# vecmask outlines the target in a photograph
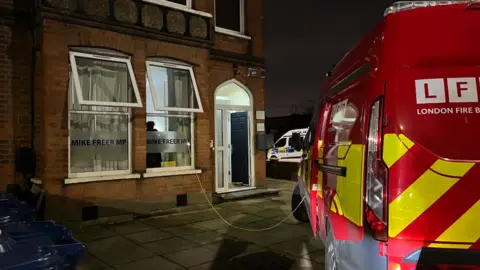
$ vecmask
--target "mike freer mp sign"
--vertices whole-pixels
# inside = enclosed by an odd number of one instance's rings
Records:
[[[170,131],[165,132],[153,131],[147,131],[147,153],[181,153],[188,152],[188,144],[189,142],[185,134],[186,133]]]
[[[126,132],[114,132],[98,131],[94,132],[76,131],[70,131],[70,150],[79,155],[95,155],[108,156],[112,158],[125,155],[128,155],[128,138]],[[147,153],[183,153],[188,152],[189,142],[185,134],[186,133],[169,131],[165,132],[161,131],[147,131]]]

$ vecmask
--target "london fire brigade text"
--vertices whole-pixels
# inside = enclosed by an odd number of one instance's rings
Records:
[[[480,112],[480,107],[457,107],[455,108],[425,108],[417,109],[417,115],[429,115],[448,114],[479,114]]]

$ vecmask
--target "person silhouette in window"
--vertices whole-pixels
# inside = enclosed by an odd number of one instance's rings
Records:
[[[160,152],[156,153],[147,153],[147,168],[154,168],[161,167],[162,160],[162,156]],[[148,121],[147,124],[147,135],[149,131],[150,132],[158,132],[157,128],[156,130],[155,127],[155,123],[152,121]],[[148,149],[148,144],[147,147]]]

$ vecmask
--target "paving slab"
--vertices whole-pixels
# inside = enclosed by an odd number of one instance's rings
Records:
[[[191,241],[178,237],[174,237],[144,244],[142,246],[152,252],[160,255],[175,252],[193,248],[198,246],[199,245]]]
[[[164,255],[166,258],[176,263],[186,267],[190,267],[203,264],[207,262],[214,261],[216,257],[216,252],[210,249],[203,247],[194,248],[182,251],[171,253]]]
[[[212,231],[207,231],[199,233],[180,236],[183,238],[200,245],[204,245],[216,242],[222,241],[222,240],[227,237]]]
[[[215,260],[217,261],[207,262],[207,263],[192,267],[187,268],[193,270],[242,270],[249,269],[249,266],[240,264],[241,263],[233,261],[225,260]]]
[[[233,257],[241,256],[242,254],[246,254],[263,249],[263,248],[255,244],[237,239],[230,238],[226,238],[220,242],[210,244],[203,247],[210,249],[216,253],[216,260],[225,260],[229,259]]]
[[[91,254],[105,262],[109,265],[114,265],[112,266],[121,265],[130,262],[146,258],[153,256],[153,253],[146,249],[125,238],[120,236],[104,239],[93,242],[88,245],[88,249]]]
[[[210,220],[218,218],[218,216],[213,210],[209,210],[209,211],[202,212],[190,214],[186,214],[184,215],[178,216],[178,218],[188,224],[188,223],[192,223]]]
[[[170,270],[185,269],[185,268],[177,264],[167,260],[164,258],[156,256],[156,257],[149,258],[127,264],[121,266],[116,268],[116,269],[121,270],[130,270],[134,269],[145,270]]]
[[[201,233],[207,231],[206,229],[190,224],[185,224],[187,225],[183,225],[174,227],[164,228],[163,231],[170,233],[177,236],[185,236],[185,235]]]
[[[232,261],[236,261],[242,264],[248,265],[249,267],[245,269],[288,269],[292,267],[294,263],[293,259],[283,254],[274,252],[274,251],[266,249],[260,249],[251,252],[245,253],[235,257]]]
[[[219,218],[211,220],[210,220],[194,223],[192,224],[194,225],[205,229],[212,230],[216,230],[229,227],[229,225]]]
[[[141,244],[146,243],[158,241],[163,239],[175,237],[171,234],[163,231],[159,229],[153,229],[155,230],[144,231],[126,235],[124,236],[131,240]]]
[[[77,266],[76,270],[108,270],[113,269],[113,268],[104,263],[100,260],[89,253],[87,253],[81,265]]]
[[[249,214],[240,214],[238,215],[226,218],[226,220],[230,223],[234,225],[246,224],[258,221],[265,219],[264,218],[257,216]]]
[[[144,220],[142,221],[143,223],[156,228],[167,228],[181,225],[185,225],[185,221],[180,218],[176,216],[164,216],[166,217],[161,217],[150,219]]]
[[[109,230],[105,228],[98,226],[94,226],[96,227],[87,227],[79,229],[75,231],[73,231],[75,238],[79,241],[84,243],[88,243],[97,240],[113,237],[117,235],[116,233]]]
[[[265,218],[284,218],[289,215],[291,211],[278,209],[272,208],[268,208],[261,211],[252,214]]]
[[[123,235],[128,234],[145,231],[153,229],[153,227],[147,225],[141,222],[137,221],[132,221],[134,222],[129,222],[118,224],[110,225],[106,226],[106,228],[117,233],[118,234]]]

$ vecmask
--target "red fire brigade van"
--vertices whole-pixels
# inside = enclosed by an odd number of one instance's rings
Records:
[[[314,234],[325,242],[326,269],[359,270],[466,269],[480,269],[480,145],[480,66],[480,1],[402,1],[391,6],[380,23],[331,70],[305,139],[302,146],[297,133],[292,137],[292,147],[304,151],[298,175],[299,180],[292,197],[292,207],[296,206],[305,195],[304,206],[294,213],[297,220],[310,221]]]

